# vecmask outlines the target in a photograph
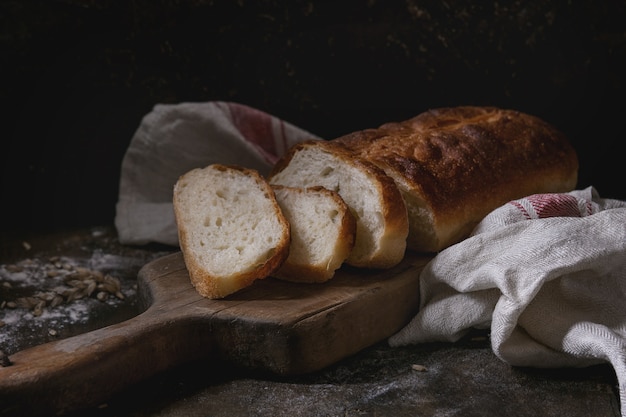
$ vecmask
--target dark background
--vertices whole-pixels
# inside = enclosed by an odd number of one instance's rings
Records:
[[[157,103],[220,100],[240,102],[265,111],[326,138],[412,116],[433,107],[473,104],[512,108],[540,116],[566,133],[578,151],[581,165],[579,187],[594,185],[604,197],[626,199],[623,162],[626,56],[626,2],[593,0],[529,2],[416,1],[351,0],[343,1],[197,0],[193,1],[103,0],[0,1],[0,86],[2,154],[1,229],[3,233],[53,230],[113,223],[122,156],[142,118]]]

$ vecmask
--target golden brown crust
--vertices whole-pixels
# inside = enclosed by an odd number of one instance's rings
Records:
[[[405,195],[409,194],[430,210],[437,239],[424,246],[414,232],[410,232],[408,245],[412,249],[423,251],[437,251],[458,241],[470,233],[475,224],[493,209],[508,201],[534,193],[571,191],[576,185],[578,165],[576,153],[563,134],[539,118],[516,111],[487,107],[464,106],[431,110],[406,121],[397,123],[388,123],[378,128],[351,133],[335,140],[361,157],[377,164],[396,180]]]

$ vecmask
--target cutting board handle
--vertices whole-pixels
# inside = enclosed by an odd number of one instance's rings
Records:
[[[123,322],[69,338],[36,346],[16,353],[10,357],[10,366],[0,367],[0,415],[36,415],[44,412],[72,410],[100,403],[127,386],[182,363],[207,356],[211,350],[210,331],[200,323],[183,316],[176,317],[154,305],[141,314]]]

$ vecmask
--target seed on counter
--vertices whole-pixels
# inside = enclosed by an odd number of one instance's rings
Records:
[[[410,365],[412,369],[419,372],[423,372],[427,371],[427,368],[425,366],[417,364]]]
[[[96,281],[89,279],[90,280],[86,280],[85,282],[87,285],[85,289],[85,292],[88,297],[90,297],[97,288],[97,284]]]
[[[46,271],[47,278],[53,278],[58,276],[59,274],[60,273],[56,270],[50,270]]]
[[[56,307],[62,304],[64,300],[63,297],[57,294],[54,297],[50,302],[49,306],[52,308]]]
[[[121,284],[119,280],[109,275],[103,276],[103,281],[98,284],[97,288],[105,291],[112,294],[117,294],[121,289]]]
[[[32,308],[32,312],[33,316],[37,317],[42,315],[43,314],[43,310],[46,304],[45,301],[41,300]]]
[[[38,298],[47,302],[51,302],[56,295],[54,292],[48,292],[39,292],[34,295]]]
[[[94,272],[89,270],[89,269],[81,267],[78,267],[74,269],[74,273],[68,276],[73,278],[80,279],[86,279],[91,277],[95,275]]]
[[[20,297],[15,300],[15,302],[18,308],[32,309],[33,308],[38,304],[39,300],[38,298],[34,297]]]
[[[13,264],[8,264],[10,265],[6,265],[5,268],[8,272],[13,273],[23,272],[23,267]]]
[[[96,280],[96,281],[101,282],[104,278],[104,274],[100,271],[95,270],[90,272],[92,273],[92,274]]]
[[[67,284],[72,287],[80,289],[82,289],[87,287],[87,285],[83,280],[73,279],[69,279],[71,280],[67,280],[66,283]]]
[[[101,271],[75,265],[60,257],[50,257],[43,263],[30,259],[25,259],[18,265],[4,265],[4,271],[16,273],[26,271],[32,272],[33,277],[39,276],[44,279],[43,285],[47,279],[53,286],[55,282],[61,284],[51,289],[42,289],[31,296],[24,296],[11,300],[1,300],[0,307],[13,309],[20,308],[29,310],[34,317],[41,316],[46,308],[53,308],[65,304],[69,304],[85,298],[95,298],[100,301],[106,301],[112,296],[124,301],[126,297],[122,291],[120,280],[112,275],[106,274]],[[12,287],[10,282],[4,281],[0,284],[8,289]]]
[[[120,282],[117,278],[111,276],[111,275],[107,275],[103,277],[104,281],[104,282],[111,285],[117,291],[119,291],[121,287],[121,283]]]
[[[73,301],[82,299],[85,295],[81,290],[80,288],[72,288],[71,290],[67,291],[66,302],[69,303],[73,302]]]

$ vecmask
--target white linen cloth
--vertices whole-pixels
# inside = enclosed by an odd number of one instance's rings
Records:
[[[122,244],[143,244],[154,242],[177,246],[178,238],[172,202],[174,185],[180,175],[194,168],[204,167],[212,163],[235,164],[255,169],[265,175],[282,154],[292,145],[306,139],[318,139],[315,135],[259,110],[238,103],[214,101],[208,102],[172,104],[158,104],[143,118],[130,143],[122,162],[118,201],[116,205],[115,225]]]
[[[499,358],[512,365],[544,368],[563,367],[581,367],[608,362],[614,367],[618,381],[622,415],[626,417],[626,202],[600,198],[592,187],[568,193],[534,195],[508,203],[486,216],[469,238],[440,252],[425,268],[420,275],[420,309],[410,323],[389,339],[389,345],[396,346],[438,341],[457,341],[472,328],[490,329],[492,349]]]

